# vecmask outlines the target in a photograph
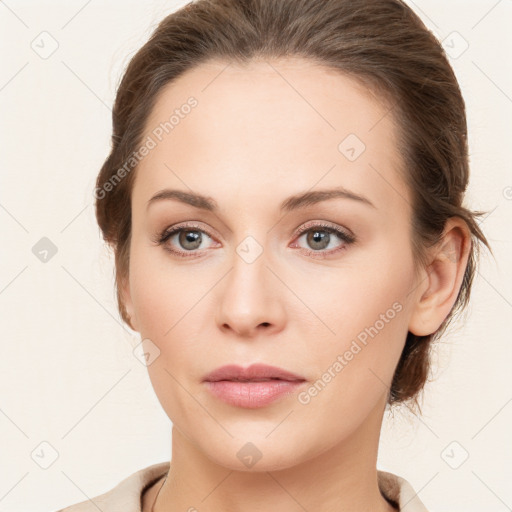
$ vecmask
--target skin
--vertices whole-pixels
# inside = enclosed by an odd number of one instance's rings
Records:
[[[161,405],[172,422],[172,459],[168,479],[154,484],[144,495],[143,512],[150,511],[158,491],[155,512],[188,510],[257,512],[262,510],[393,511],[379,490],[376,466],[380,430],[389,387],[409,330],[418,335],[433,333],[448,315],[456,299],[467,261],[470,241],[466,225],[460,219],[449,219],[442,243],[429,252],[431,264],[415,276],[413,266],[410,194],[399,175],[400,157],[393,118],[386,105],[353,79],[299,58],[252,62],[244,67],[214,60],[182,75],[164,89],[147,121],[145,137],[192,95],[199,103],[138,165],[132,196],[132,232],[129,274],[121,291],[133,328],[161,351],[147,369]],[[260,409],[247,409],[225,404],[208,392],[202,380],[207,373],[224,364],[269,363],[305,377],[307,381],[301,391],[310,388],[349,347],[360,332],[377,321],[396,302],[402,308],[307,405],[298,402],[298,391]],[[193,221],[192,231],[204,228],[202,243],[192,258],[173,255],[151,240],[168,227]],[[283,214],[278,205],[292,194],[341,186],[372,201],[374,207],[348,198],[336,198]],[[160,200],[147,208],[148,199],[165,187],[198,193],[215,200],[219,208],[214,214],[174,200]],[[332,233],[326,249],[296,231],[313,220],[353,232],[357,241],[349,245]],[[367,146],[355,161],[350,161],[337,149],[341,141],[352,132]],[[261,245],[262,254],[249,264],[235,250],[250,235]],[[249,469],[236,454],[249,441],[262,453],[262,458]],[[175,250],[188,251],[176,234],[165,244]]]

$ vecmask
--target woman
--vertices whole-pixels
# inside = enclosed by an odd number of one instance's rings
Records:
[[[467,131],[464,103],[455,76],[438,41],[401,0],[198,0],[167,16],[131,61],[119,86],[113,113],[112,149],[96,181],[96,215],[105,240],[114,248],[118,301],[122,319],[141,335],[149,375],[160,403],[172,422],[172,461],[143,468],[103,495],[64,509],[68,512],[91,510],[161,512],[166,511],[275,510],[426,511],[411,485],[401,477],[375,468],[384,408],[403,403],[417,404],[429,370],[429,347],[468,301],[480,243],[488,245],[473,212],[462,205],[468,181]]]

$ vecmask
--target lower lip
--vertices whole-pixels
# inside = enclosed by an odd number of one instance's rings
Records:
[[[272,380],[270,381],[251,382],[229,381],[206,381],[205,383],[212,394],[225,402],[238,407],[251,408],[257,408],[266,406],[285,395],[295,392],[297,388],[303,385],[306,381],[296,381]]]

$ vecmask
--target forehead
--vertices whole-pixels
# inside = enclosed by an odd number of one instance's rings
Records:
[[[137,201],[147,200],[159,188],[170,187],[189,188],[207,195],[224,194],[231,196],[242,191],[260,193],[262,186],[279,196],[313,188],[321,180],[321,187],[340,185],[373,195],[377,203],[385,201],[392,188],[403,198],[407,193],[397,171],[401,163],[396,141],[394,121],[389,106],[354,78],[312,62],[296,58],[290,59],[251,61],[247,66],[219,61],[210,61],[186,72],[162,89],[145,125],[144,138],[151,137],[156,145],[138,165],[135,192]],[[191,109],[191,97],[195,103]]]

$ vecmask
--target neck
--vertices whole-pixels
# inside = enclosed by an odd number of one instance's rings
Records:
[[[378,408],[373,411],[362,425],[346,439],[324,452],[288,468],[269,471],[240,471],[228,469],[217,464],[207,457],[173,426],[172,441],[172,459],[168,475],[160,491],[154,508],[155,512],[197,511],[206,512],[216,512],[222,510],[237,512],[253,512],[278,509],[282,512],[297,512],[307,510],[346,512],[350,511],[397,512],[380,493],[376,466],[378,445],[384,407],[380,403]]]

